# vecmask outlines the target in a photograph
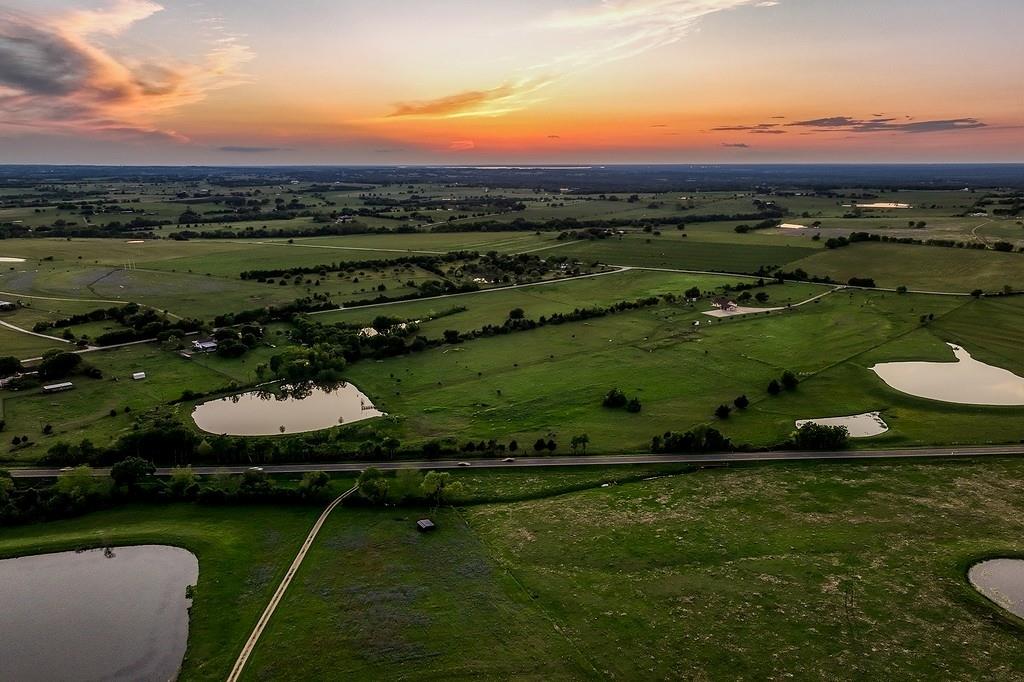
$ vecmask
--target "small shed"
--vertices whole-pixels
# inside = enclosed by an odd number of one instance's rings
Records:
[[[137,381],[146,379],[146,373],[144,372],[136,372],[132,374],[132,379]]]
[[[218,348],[218,342],[211,340],[198,340],[193,342],[193,349],[197,352],[205,353],[208,352],[215,352]]]
[[[423,532],[428,532],[436,530],[436,526],[431,519],[421,519],[416,522],[416,526],[418,531]]]

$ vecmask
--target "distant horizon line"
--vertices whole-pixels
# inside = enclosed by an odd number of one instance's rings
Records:
[[[972,166],[1024,166],[1024,160],[1018,161],[896,161],[772,162],[676,162],[672,163],[656,162],[578,163],[574,164],[556,163],[501,163],[485,164],[396,163],[388,164],[364,163],[217,164],[132,163],[132,164],[28,162],[0,163],[0,168],[216,168],[234,169],[247,168],[271,169],[306,168],[426,168],[480,170],[509,170],[532,169],[573,170],[638,167],[818,167],[822,166],[865,167],[895,167],[906,166],[929,167]]]

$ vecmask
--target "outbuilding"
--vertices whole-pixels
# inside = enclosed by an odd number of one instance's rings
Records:
[[[19,307],[17,304],[12,302],[0,300],[0,311],[10,311],[15,310]]]
[[[204,353],[217,351],[218,343],[212,340],[198,340],[193,342],[193,349],[197,352]]]
[[[137,381],[146,379],[146,373],[144,372],[136,372],[132,374],[132,379]]]
[[[55,393],[70,390],[74,387],[72,382],[62,382],[57,384],[45,385],[41,388],[44,393]]]
[[[436,525],[429,519],[421,519],[416,522],[416,526],[418,531],[423,532],[428,532],[436,530]]]

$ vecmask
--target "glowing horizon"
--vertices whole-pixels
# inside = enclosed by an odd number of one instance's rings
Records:
[[[1017,84],[1024,81],[1024,44],[1015,33],[1024,18],[1024,6],[1011,0],[982,0],[955,8],[930,0],[838,2],[831,0],[530,0],[466,4],[455,0],[360,2],[197,2],[179,5],[148,0],[14,0],[0,7],[0,162],[39,163],[340,164],[671,163],[1024,161],[1024,105]]]

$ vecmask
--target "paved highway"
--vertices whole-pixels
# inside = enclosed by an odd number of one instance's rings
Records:
[[[268,465],[261,467],[268,474],[303,473],[312,471],[339,472],[358,472],[369,467],[384,469],[414,468],[419,469],[457,469],[463,461],[470,463],[470,468],[509,468],[634,465],[639,464],[708,464],[754,462],[940,458],[961,458],[1008,455],[1024,455],[1024,444],[1016,445],[956,448],[949,447],[905,449],[825,451],[819,452],[797,451],[743,452],[696,454],[657,454],[518,457],[511,462],[498,459],[432,460],[401,460],[377,462],[350,462]],[[16,478],[47,478],[59,475],[61,468],[11,468],[9,473]],[[193,472],[203,475],[222,473],[244,473],[250,466],[193,466]],[[169,475],[171,468],[157,468],[156,475]],[[94,469],[94,475],[107,476],[109,469]]]

